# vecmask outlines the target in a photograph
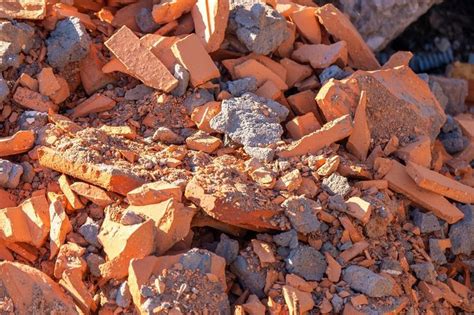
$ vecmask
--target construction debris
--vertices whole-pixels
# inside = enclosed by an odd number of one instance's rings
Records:
[[[0,50],[0,313],[124,314],[449,314],[474,312],[473,278],[474,226],[474,115],[469,100],[469,73],[456,63],[451,77],[415,74],[408,66],[412,54],[401,51],[381,66],[370,47],[384,45],[377,32],[362,30],[371,39],[367,44],[347,17],[332,4],[319,5],[308,0],[182,0],[34,1],[20,0],[0,5]]]

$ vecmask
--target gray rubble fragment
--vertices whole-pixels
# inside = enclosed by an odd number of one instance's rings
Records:
[[[465,101],[468,94],[468,82],[463,79],[452,78],[437,76],[430,75],[429,78],[430,82],[434,81],[440,86],[443,92],[447,99],[447,103],[445,109],[446,114],[455,115],[465,112],[467,108]]]
[[[253,92],[257,90],[257,80],[253,77],[244,77],[244,78],[226,82],[224,87],[232,96],[237,97],[241,96],[246,93],[249,92]]]
[[[344,197],[350,192],[351,188],[346,177],[342,176],[337,173],[334,173],[330,175],[330,176],[323,179],[321,187],[328,193],[332,196],[337,195]]]
[[[9,188],[15,188],[19,185],[21,177],[23,173],[23,168],[19,165],[13,163],[8,160],[0,159],[0,187]]]
[[[34,36],[34,28],[24,23],[19,23],[15,21],[0,21],[0,71],[6,70],[9,67],[13,67],[17,68],[20,64],[20,60],[19,53],[21,52],[28,53],[32,47],[34,42],[33,38]]]
[[[173,95],[179,97],[179,96],[183,96],[186,92],[189,82],[190,78],[190,74],[189,73],[181,64],[177,63],[174,67],[174,71],[173,75],[178,81],[178,86],[170,93]]]
[[[58,22],[55,29],[51,32],[49,37],[46,41],[47,47],[47,60],[50,65],[55,68],[61,69],[70,63],[80,61],[88,55],[91,43],[91,39],[84,26],[77,17],[69,17]]]
[[[336,65],[332,65],[327,68],[324,69],[319,76],[319,78],[321,85],[322,85],[331,79],[341,80],[345,78],[350,75],[350,73],[343,70],[338,66]]]
[[[421,233],[431,233],[440,230],[441,228],[437,217],[431,213],[423,213],[417,209],[412,212],[413,222],[414,222],[416,226],[420,228]]]
[[[370,297],[382,297],[391,295],[393,290],[393,283],[386,278],[378,274],[377,274],[366,268],[354,265],[351,265],[344,270],[343,275],[343,280],[354,290],[365,294]]]
[[[434,284],[436,283],[437,273],[435,269],[433,264],[428,262],[424,262],[426,263],[422,263],[410,265],[411,270],[413,270],[415,274],[418,279],[424,281]]]
[[[198,90],[192,93],[191,95],[187,96],[183,103],[184,108],[185,107],[187,114],[191,115],[192,111],[193,113],[194,108],[201,106],[209,102],[214,101],[214,95],[206,89],[198,89]]]
[[[286,268],[289,273],[294,273],[302,277],[306,280],[311,281],[320,281],[324,275],[327,267],[326,261],[324,257],[319,251],[314,248],[310,246],[302,245],[292,250],[289,255],[285,260]]]
[[[100,228],[99,224],[89,217],[87,217],[86,222],[79,228],[79,232],[84,238],[88,243],[96,247],[96,248],[100,248],[102,247],[99,242],[98,237],[99,232]]]
[[[447,263],[447,260],[443,250],[439,245],[439,243],[437,239],[435,239],[431,238],[430,240],[429,238],[429,250],[430,256],[433,262],[439,265],[443,265]]]
[[[321,224],[317,217],[317,213],[322,209],[320,203],[302,196],[294,196],[285,200],[282,204],[285,210],[285,214],[288,218],[293,228],[297,231],[301,233],[306,234],[319,231]]]
[[[140,84],[131,89],[126,91],[124,96],[126,100],[133,101],[141,100],[142,99],[153,92],[155,90],[154,89],[143,84]]]
[[[24,111],[20,116],[18,120],[18,126],[19,124],[21,130],[32,130],[37,131],[45,126],[48,122],[48,114],[43,112],[33,111]]]
[[[449,232],[449,237],[452,243],[451,252],[455,255],[463,254],[470,255],[474,250],[474,222],[473,205],[462,205],[457,207],[464,213],[464,218],[451,226]]]
[[[234,240],[230,238],[225,234],[221,234],[219,243],[217,245],[215,252],[217,255],[222,257],[226,260],[226,264],[229,265],[237,258],[239,251],[239,244],[237,240]]]
[[[292,229],[291,230],[274,235],[273,236],[273,241],[278,245],[284,247],[289,247],[290,249],[294,249],[298,247],[298,235],[296,231],[297,230]]]
[[[264,148],[281,140],[283,129],[280,123],[285,119],[289,112],[286,107],[272,100],[257,96],[252,93],[245,93],[244,95],[222,101],[220,113],[211,119],[210,124],[211,128],[227,135],[235,142],[243,145],[247,153],[253,157],[258,158],[263,156],[260,154],[254,154],[251,148]]]
[[[266,273],[264,269],[260,268],[260,262],[257,256],[254,255],[245,257],[241,255],[239,255],[232,264],[230,268],[231,272],[236,275],[239,281],[245,289],[248,289],[251,293],[256,295],[262,299],[265,295],[263,289],[265,285],[266,277]]]
[[[3,78],[1,74],[0,75],[0,104],[6,99],[10,92],[7,82]]]
[[[143,7],[138,12],[135,17],[135,21],[137,25],[141,32],[146,33],[150,33],[154,32],[158,29],[160,25],[155,22],[153,18],[151,9]]]
[[[275,10],[269,6],[256,0],[231,0],[231,9],[229,17],[229,31],[237,36],[240,42],[245,45],[248,50],[260,54],[267,55],[276,49],[282,42],[288,38],[289,32],[287,28],[286,19]]]
[[[117,291],[116,299],[116,303],[119,307],[126,308],[131,305],[132,298],[127,281],[124,281],[119,287]]]

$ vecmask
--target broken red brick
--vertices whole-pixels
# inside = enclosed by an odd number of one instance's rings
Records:
[[[114,167],[101,164],[88,164],[67,159],[64,155],[52,149],[44,147],[40,147],[38,150],[38,158],[40,165],[85,181],[114,192],[125,195],[130,191],[142,185],[144,181],[135,175]]]
[[[431,139],[427,136],[420,136],[417,140],[405,146],[398,149],[395,154],[398,157],[407,162],[409,161],[425,167],[430,167],[432,159],[431,150]]]
[[[463,203],[470,204],[474,203],[474,188],[462,184],[458,181],[449,178],[429,169],[412,162],[407,162],[406,170],[409,175],[416,183],[420,187],[435,193]]]
[[[37,77],[39,85],[39,92],[43,95],[48,97],[52,95],[57,92],[60,88],[59,82],[53,72],[53,68],[43,68]]]
[[[59,177],[58,182],[61,190],[65,196],[68,202],[72,209],[77,210],[81,209],[85,206],[84,205],[81,201],[76,193],[72,190],[70,186],[70,182],[66,176],[66,175],[63,174]]]
[[[290,16],[292,21],[296,26],[299,33],[311,43],[316,44],[321,44],[321,31],[319,23],[315,14],[315,7],[302,7],[302,8],[293,12]]]
[[[131,191],[127,195],[127,199],[131,205],[140,206],[159,203],[168,199],[172,198],[178,202],[181,202],[182,196],[182,191],[180,187],[176,185],[165,182],[154,182],[145,184]]]
[[[178,82],[158,58],[149,50],[144,48],[141,44],[139,39],[130,29],[125,26],[123,26],[111,37],[104,43],[127,69],[127,71],[145,84],[156,89],[169,92],[175,88],[178,84]],[[146,63],[146,67],[142,66]]]
[[[58,107],[46,97],[37,92],[31,90],[23,87],[18,87],[15,92],[13,96],[13,100],[18,104],[28,109],[29,109],[41,112],[48,112],[51,108],[54,112]]]
[[[271,247],[268,243],[263,242],[256,239],[252,239],[251,242],[253,250],[257,255],[262,265],[268,263],[273,263],[277,261]]]
[[[39,85],[38,80],[35,79],[26,73],[22,73],[20,76],[19,81],[18,81],[21,86],[29,89],[33,91],[38,92],[39,88]]]
[[[91,44],[89,54],[85,58],[81,60],[79,67],[82,85],[87,94],[90,95],[94,93],[98,90],[115,81],[112,76],[103,72],[102,69],[106,63],[106,61],[104,57],[96,46]]]
[[[12,195],[8,192],[0,188],[0,209],[12,207],[16,207],[17,205],[14,199],[13,195]]]
[[[60,200],[57,199],[52,201],[49,208],[50,222],[51,227],[49,232],[50,240],[50,259],[56,256],[58,252],[60,247],[64,242],[68,233],[72,231],[72,226],[67,215],[66,216],[65,210]]]
[[[320,22],[331,35],[340,40],[346,41],[348,53],[350,58],[349,63],[352,66],[357,69],[368,70],[376,70],[380,68],[380,65],[372,52],[356,29],[347,17],[332,4],[327,4],[315,10]]]
[[[354,119],[354,128],[352,133],[349,137],[348,141],[346,145],[347,150],[355,156],[361,161],[365,161],[369,150],[371,141],[370,132],[367,120],[366,110],[367,100],[366,92],[362,90],[360,97],[359,103],[357,107]]]
[[[333,64],[335,64],[342,68],[346,66],[348,58],[347,51],[347,46],[345,41],[340,41],[330,45],[319,44],[309,45],[303,45],[293,51],[292,58],[297,61],[303,63],[310,63],[314,69],[322,69],[328,67]]]
[[[281,57],[286,57],[286,58],[290,57],[292,52],[293,52],[293,48],[296,36],[296,25],[290,21],[286,21],[287,25],[287,30],[289,34],[288,38],[280,44],[281,45],[277,48],[276,53]]]
[[[100,93],[97,93],[92,96],[75,107],[72,111],[71,115],[72,119],[88,115],[92,113],[96,113],[109,110],[115,107],[116,101]]]
[[[208,52],[212,52],[218,50],[225,37],[230,6],[229,1],[225,0],[197,0],[196,5],[192,8],[191,13],[194,24],[194,30],[203,43]]]
[[[259,87],[255,92],[256,95],[269,99],[275,100],[279,98],[283,95],[282,92],[276,85],[273,81],[269,80],[267,80],[264,84]]]
[[[284,80],[274,72],[267,67],[261,63],[253,59],[250,59],[234,67],[236,78],[253,77],[257,80],[257,85],[260,86],[264,84],[267,80],[271,80],[280,90],[287,90],[288,88]]]
[[[311,153],[312,154],[316,154],[321,149],[335,142],[350,136],[353,128],[352,125],[352,121],[349,114],[339,118],[326,124],[320,129],[299,139],[280,151],[278,155],[285,158],[288,157],[298,156]]]
[[[159,24],[163,24],[168,23],[179,18],[185,13],[190,12],[193,7],[196,3],[196,0],[165,0],[153,6],[152,16],[155,22]]]
[[[62,273],[62,277],[59,281],[59,283],[69,294],[73,299],[77,306],[86,314],[97,311],[97,306],[91,293],[86,285],[82,280],[82,274],[76,270],[67,270]]]
[[[464,135],[468,137],[471,141],[474,141],[474,117],[473,115],[465,114],[460,114],[455,117],[456,122],[459,124],[462,130]]]
[[[350,197],[345,203],[347,206],[347,212],[348,214],[362,222],[363,224],[367,224],[370,219],[372,208],[371,204],[363,199],[359,197]]]
[[[300,64],[288,58],[284,58],[280,60],[280,64],[287,70],[287,75],[286,82],[289,87],[293,87],[297,83],[302,81],[311,75],[314,72],[310,66]]]
[[[196,34],[191,34],[173,43],[171,48],[176,57],[183,66],[189,71],[191,83],[194,86],[198,86],[212,79],[220,77],[220,74],[218,69],[207,52]]]
[[[401,164],[393,160],[391,162],[392,166],[388,173],[383,178],[389,182],[389,188],[404,195],[417,205],[433,212],[437,216],[450,224],[452,224],[462,219],[465,215],[459,209],[451,204],[443,197],[437,194],[424,189],[417,186],[413,179],[409,176],[405,167]]]
[[[104,207],[112,203],[113,201],[107,194],[105,191],[95,186],[82,182],[76,182],[70,185],[71,190],[77,194],[89,200],[95,204]]]
[[[309,112],[304,115],[298,116],[294,118],[285,125],[291,137],[295,140],[297,140],[321,128],[321,126],[316,118],[312,112]]]
[[[312,112],[319,121],[319,115],[316,104],[315,99],[316,93],[310,90],[306,90],[292,95],[287,98],[288,102],[295,114],[299,115],[303,115],[307,113]]]
[[[282,290],[285,301],[287,306],[288,306],[289,314],[303,314],[313,308],[315,304],[312,297],[311,293],[301,291],[295,288],[288,285],[284,285]]]
[[[35,140],[35,135],[34,131],[30,130],[20,130],[10,137],[0,138],[0,157],[8,156],[23,153],[29,151],[33,147]]]
[[[334,283],[340,282],[339,281],[341,273],[341,269],[342,269],[339,263],[327,252],[326,251],[325,256],[326,260],[328,264],[326,271],[327,276],[329,280],[330,281]]]
[[[193,150],[200,151],[208,153],[212,153],[220,147],[223,143],[219,138],[212,136],[201,131],[199,131],[194,134],[186,139],[186,143],[187,147]]]

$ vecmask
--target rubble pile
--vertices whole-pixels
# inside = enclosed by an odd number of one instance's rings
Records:
[[[412,53],[397,52],[382,66],[348,17],[331,4],[319,5],[307,0],[21,0],[0,3],[0,312],[20,314],[327,314],[446,314],[474,312],[471,272],[474,268],[474,108],[465,100],[474,100],[472,66],[456,62],[449,76],[417,75],[408,66]]]

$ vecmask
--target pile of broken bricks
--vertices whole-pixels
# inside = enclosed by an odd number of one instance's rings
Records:
[[[382,66],[347,17],[331,4],[319,6],[308,0],[131,0],[21,0],[0,2],[0,313],[121,314],[386,314],[407,313],[448,314],[474,311],[471,273],[474,269],[474,109],[465,100],[474,101],[474,67],[456,62],[446,77],[415,73],[408,66],[410,52],[397,52]]]

